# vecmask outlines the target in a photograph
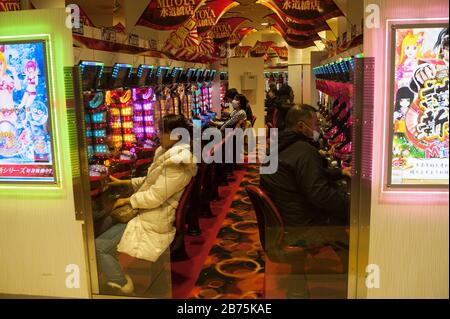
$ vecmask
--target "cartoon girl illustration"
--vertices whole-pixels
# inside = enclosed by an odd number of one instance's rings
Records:
[[[15,112],[14,102],[13,95],[13,90],[20,90],[21,88],[20,82],[18,77],[17,72],[14,67],[7,65],[6,58],[0,50],[0,120],[11,120],[14,124]],[[12,75],[12,79],[7,73],[8,69]]]
[[[38,69],[36,61],[28,61],[25,66],[25,70],[24,70],[26,78],[25,77],[26,85],[26,91],[23,98],[21,103],[18,108],[22,109],[25,105],[28,110],[36,98],[36,88],[38,84]]]
[[[408,87],[401,87],[397,92],[396,96],[396,100],[394,112],[394,132],[399,133],[406,134],[406,115],[411,105],[414,101],[414,93],[410,91]]]
[[[397,79],[399,82],[399,86],[404,86],[408,85],[410,81],[413,76],[415,71],[419,65],[418,61],[421,56],[421,52],[423,41],[423,32],[415,34],[409,32],[405,37],[402,42],[401,54],[399,64],[397,71]]]

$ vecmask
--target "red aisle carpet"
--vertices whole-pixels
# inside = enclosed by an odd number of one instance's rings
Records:
[[[246,172],[245,170],[236,170],[233,179],[228,186],[219,187],[221,200],[213,202],[211,206],[213,214],[217,217],[211,218],[200,218],[201,235],[195,237],[189,236],[185,236],[186,250],[190,258],[184,261],[172,262],[172,297],[176,299],[184,299],[188,298],[198,278],[203,266],[214,243],[218,233],[228,212],[235,194],[239,188],[241,182]]]

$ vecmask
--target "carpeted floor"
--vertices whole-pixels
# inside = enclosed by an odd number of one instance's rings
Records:
[[[249,199],[245,191],[245,186],[249,184],[259,185],[259,167],[255,165],[249,165],[247,170],[236,193],[233,197],[233,201],[212,248],[204,264],[195,286],[190,293],[189,298],[224,299],[232,299],[249,298],[254,299],[263,297],[264,269],[264,254],[259,239],[256,217]]]
[[[212,202],[211,208],[215,217],[211,218],[201,218],[200,223],[201,235],[195,237],[189,236],[185,236],[186,250],[189,256],[188,260],[172,262],[172,296],[176,299],[184,299],[188,298],[205,263],[209,259],[208,254],[215,242],[217,235],[232,204],[233,196],[238,190],[246,172],[245,170],[236,170],[228,186],[221,186],[219,193],[221,200]]]

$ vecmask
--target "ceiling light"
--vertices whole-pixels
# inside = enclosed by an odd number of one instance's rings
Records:
[[[263,26],[267,26],[270,24],[268,22],[264,22],[260,24]]]

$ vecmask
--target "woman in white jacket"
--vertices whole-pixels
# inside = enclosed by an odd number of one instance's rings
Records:
[[[134,288],[131,278],[124,274],[116,257],[116,251],[121,252],[133,257],[153,262],[157,260],[170,245],[175,235],[174,220],[179,201],[185,188],[198,171],[189,144],[183,144],[179,141],[170,139],[170,135],[173,130],[183,128],[187,130],[188,125],[183,115],[166,115],[159,130],[161,145],[156,151],[153,163],[149,169],[146,177],[133,179],[128,181],[119,180],[111,177],[111,186],[127,185],[132,186],[135,192],[130,198],[120,199],[115,203],[113,209],[129,204],[139,211],[138,215],[127,224],[117,224],[96,239],[97,262],[100,272],[106,276],[109,286],[118,289],[126,294],[131,294]]]

